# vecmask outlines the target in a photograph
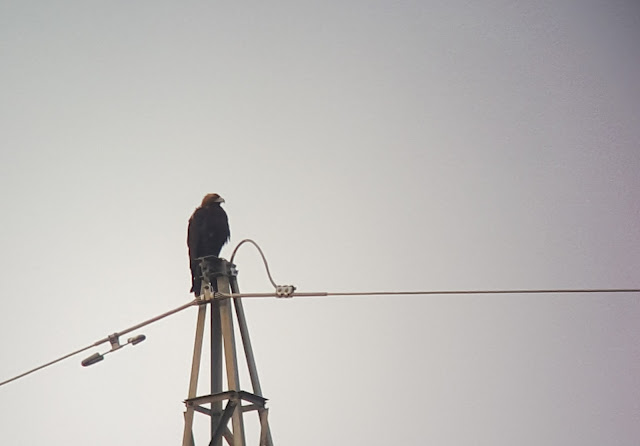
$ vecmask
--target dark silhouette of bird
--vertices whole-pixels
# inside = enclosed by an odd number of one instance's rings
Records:
[[[201,290],[201,281],[197,259],[200,257],[210,256],[214,256],[218,257],[222,247],[229,240],[230,232],[227,214],[220,205],[226,201],[214,192],[213,194],[207,194],[203,199],[201,205],[197,208],[189,219],[187,239],[192,280],[192,285],[191,292],[198,296]]]

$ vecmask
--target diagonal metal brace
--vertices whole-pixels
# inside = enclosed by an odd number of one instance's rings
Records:
[[[238,403],[237,400],[229,400],[223,412],[218,425],[209,445],[209,446],[213,446],[222,436],[225,431],[227,424],[231,417]]]

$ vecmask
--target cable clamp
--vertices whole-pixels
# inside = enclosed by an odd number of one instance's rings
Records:
[[[276,297],[279,298],[289,298],[293,297],[293,295],[296,289],[296,287],[292,285],[280,285],[276,286]]]
[[[114,333],[110,335],[108,335],[108,339],[111,345],[111,351],[119,350],[122,346],[119,341],[119,335],[118,333]]]

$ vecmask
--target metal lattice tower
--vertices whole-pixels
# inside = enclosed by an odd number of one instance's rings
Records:
[[[201,301],[198,312],[194,349],[188,395],[186,400],[185,423],[182,446],[195,446],[192,429],[195,411],[211,417],[211,435],[210,446],[222,446],[223,437],[230,446],[245,446],[244,413],[257,411],[260,423],[260,446],[273,446],[268,420],[268,410],[265,405],[267,400],[263,398],[241,298],[221,298],[220,294],[239,294],[236,266],[223,259],[213,256],[199,258],[199,271],[202,278]],[[196,396],[203,341],[206,311],[208,305],[211,309],[211,395]],[[233,309],[230,302],[233,300],[237,320],[252,386],[252,393],[240,389],[238,362],[235,339]],[[227,379],[227,390],[223,390],[223,375],[222,371],[223,355]],[[231,419],[232,429],[227,426]],[[210,405],[209,409],[202,405]]]

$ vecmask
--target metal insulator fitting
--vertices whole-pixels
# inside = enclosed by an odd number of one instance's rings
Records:
[[[118,333],[115,333],[108,336],[108,339],[111,345],[111,351],[114,351],[119,349],[122,347],[119,342],[119,337]]]
[[[281,298],[289,298],[293,297],[293,293],[295,292],[296,287],[292,285],[280,285],[276,286],[276,297]]]

